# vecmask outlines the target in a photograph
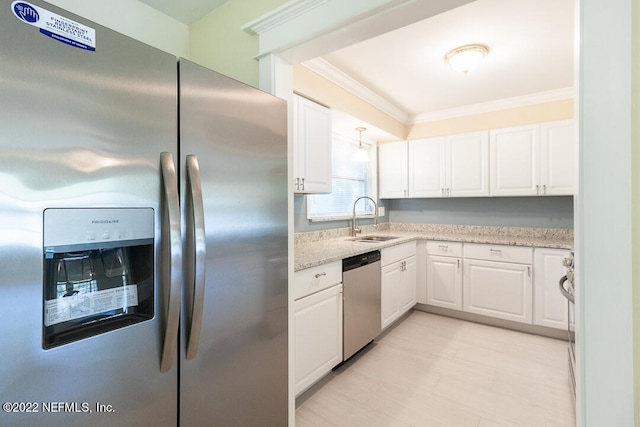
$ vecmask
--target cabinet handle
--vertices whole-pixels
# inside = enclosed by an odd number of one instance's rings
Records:
[[[317,279],[323,276],[326,276],[327,275],[326,272],[321,272],[323,273],[318,273],[313,276]]]
[[[447,188],[447,197],[450,197],[451,191],[451,189],[449,188]]]
[[[539,185],[536,185],[536,194],[538,195],[540,194],[539,189]]]
[[[545,195],[547,194],[546,189],[547,186],[545,185],[543,185],[543,194]]]
[[[500,255],[502,254],[502,251],[499,249],[495,249],[491,248],[490,251],[491,254]]]
[[[527,266],[528,276],[531,277],[531,267],[529,266]]]
[[[404,197],[407,197],[408,196],[406,188],[405,190],[403,190]]]
[[[439,245],[438,248],[444,251],[448,251],[448,245]]]
[[[304,186],[305,188],[305,178],[301,178],[301,190],[303,191],[305,190]]]
[[[460,259],[458,259],[457,262],[457,267],[459,270],[460,266]]]
[[[446,196],[445,195],[445,188],[443,187],[442,189],[441,187],[442,197]]]

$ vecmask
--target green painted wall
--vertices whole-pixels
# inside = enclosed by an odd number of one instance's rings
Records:
[[[189,31],[186,25],[136,0],[111,0],[107,2],[99,2],[79,0],[46,0],[47,2],[90,20],[154,47],[178,56],[189,57]]]
[[[258,36],[252,36],[241,30],[242,26],[265,14],[288,1],[289,0],[231,0],[194,24],[190,28],[190,59],[195,62],[250,85],[258,87],[259,81],[258,61],[254,58],[258,53]]]

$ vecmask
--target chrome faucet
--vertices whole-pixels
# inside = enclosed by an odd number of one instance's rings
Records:
[[[374,227],[377,227],[377,205],[375,201],[371,197],[367,196],[361,196],[354,201],[353,208],[353,212],[351,232],[351,236],[355,237],[356,235],[362,231],[361,228],[356,227],[356,203],[361,199],[369,199],[373,203],[374,207]]]

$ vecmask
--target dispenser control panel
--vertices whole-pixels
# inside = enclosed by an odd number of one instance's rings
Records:
[[[44,211],[44,249],[65,246],[94,245],[122,241],[131,241],[153,239],[154,235],[154,210],[149,208],[99,208],[95,209],[48,209]]]

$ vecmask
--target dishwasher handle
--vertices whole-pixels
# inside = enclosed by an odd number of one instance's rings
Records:
[[[380,251],[373,251],[366,253],[362,254],[348,258],[343,259],[342,266],[343,264],[343,272],[355,269],[381,260],[381,255]]]

